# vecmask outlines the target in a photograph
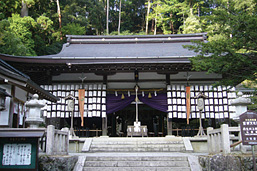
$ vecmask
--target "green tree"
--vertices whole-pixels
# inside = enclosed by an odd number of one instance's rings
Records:
[[[256,2],[253,0],[247,0],[245,1],[239,0],[233,1],[222,1],[212,9],[210,16],[205,16],[209,24],[209,28],[213,28],[212,32],[208,33],[209,38],[207,43],[203,42],[199,42],[193,46],[188,46],[188,48],[199,53],[200,54],[191,59],[194,70],[201,71],[206,71],[209,73],[213,73],[222,74],[223,78],[218,84],[229,86],[235,86],[245,80],[250,80],[256,82],[257,70],[257,55],[256,57],[257,49],[257,30],[256,26],[257,20],[257,11]]]
[[[16,14],[13,15],[8,19],[10,23],[10,29],[13,34],[14,32],[16,36],[20,39],[23,44],[23,45],[27,47],[27,51],[26,54],[31,56],[36,55],[35,50],[34,52],[34,47],[33,32],[37,24],[33,18],[26,16],[28,17],[20,17],[20,15]]]
[[[24,45],[19,37],[11,31],[10,26],[10,22],[7,20],[1,20],[0,23],[0,52],[6,54],[22,56],[30,55],[29,49]]]
[[[7,18],[12,16],[12,14],[19,14],[21,10],[21,1],[13,0],[1,0],[0,3],[0,20],[4,19],[8,19]]]
[[[81,26],[77,23],[70,23],[65,26],[63,26],[63,34],[66,35],[84,35],[86,32],[86,30],[84,26]]]
[[[195,15],[191,14],[190,14],[188,18],[185,21],[185,25],[183,25],[183,34],[196,33],[200,33],[202,32],[201,25],[199,20]]]

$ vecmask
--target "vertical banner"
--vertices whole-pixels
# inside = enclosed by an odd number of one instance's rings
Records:
[[[85,94],[85,89],[79,89],[78,92],[79,105],[79,109],[81,117],[81,126],[84,126],[84,108]]]
[[[186,109],[187,117],[186,115],[187,119],[187,124],[189,124],[190,110],[190,105],[191,107],[190,102],[190,86],[186,86]]]

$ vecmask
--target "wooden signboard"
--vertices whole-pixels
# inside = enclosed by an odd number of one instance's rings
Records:
[[[240,118],[240,124],[242,140],[243,145],[257,145],[257,112],[248,110],[250,111],[248,111],[244,113],[239,116]]]

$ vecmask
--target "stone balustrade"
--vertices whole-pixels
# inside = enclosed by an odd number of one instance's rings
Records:
[[[56,130],[54,126],[53,125],[49,125],[47,128],[46,141],[46,154],[49,155],[67,155],[69,150],[69,130],[68,128],[64,128],[61,130]]]
[[[214,154],[222,152],[225,155],[231,152],[230,145],[231,141],[232,142],[230,139],[230,132],[238,132],[239,138],[240,140],[240,135],[241,135],[240,131],[240,127],[228,127],[228,125],[223,123],[219,129],[214,129],[211,127],[207,128],[207,133],[208,149],[210,154]]]

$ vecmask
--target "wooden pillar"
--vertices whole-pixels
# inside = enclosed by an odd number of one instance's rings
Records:
[[[14,105],[15,91],[15,86],[13,85],[11,85],[11,95],[12,97],[10,101],[9,112],[9,122],[8,120],[9,124],[9,127],[12,128],[13,126],[13,119]]]
[[[108,128],[107,123],[107,114],[105,118],[104,116],[102,119],[102,136],[107,136],[108,129],[107,126]],[[104,74],[106,75],[103,75],[103,83],[107,86],[108,75]]]
[[[103,117],[102,120],[102,136],[107,136],[107,116],[105,117]]]
[[[112,123],[111,121],[112,125],[112,128],[111,126],[112,129],[111,128],[112,131],[112,136],[116,136],[116,117],[114,112],[112,115]]]
[[[172,119],[168,117],[168,113],[167,116],[167,135],[170,136],[172,135]]]

